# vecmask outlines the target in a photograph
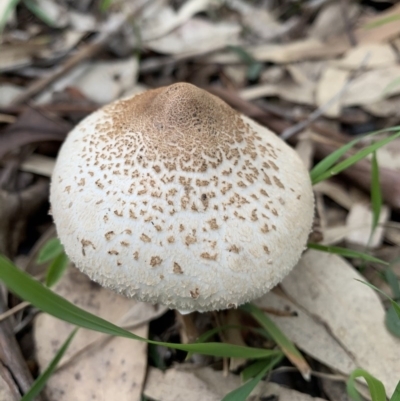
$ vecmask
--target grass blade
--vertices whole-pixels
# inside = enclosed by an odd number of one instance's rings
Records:
[[[371,198],[373,218],[372,223],[371,238],[379,222],[379,218],[381,213],[382,203],[382,196],[380,184],[379,172],[379,168],[377,160],[376,151],[372,153],[371,170]]]
[[[266,363],[265,367],[253,378],[240,387],[227,394],[221,401],[243,401],[247,399],[250,394],[253,390],[266,374],[269,371],[281,360],[282,356],[278,356]]]
[[[391,398],[390,397],[390,401],[400,401],[400,381],[399,381],[393,394]]]
[[[41,391],[53,373],[62,357],[69,346],[76,333],[78,329],[76,327],[68,337],[51,362],[45,371],[37,378],[32,386],[29,390],[21,399],[21,401],[30,401],[35,399],[35,398]]]
[[[296,347],[276,325],[272,321],[261,309],[252,304],[247,304],[242,306],[241,305],[241,309],[247,312],[252,315],[254,319],[258,321],[258,322],[268,333],[279,346],[288,359],[297,367],[307,381],[310,377],[311,371],[310,367],[302,355]]]
[[[330,154],[314,166],[310,173],[310,176],[313,184],[315,186],[317,178],[323,174],[330,168],[342,157],[355,145],[365,137],[361,137],[353,140],[336,150]]]
[[[0,279],[4,282],[6,286],[20,297],[45,312],[51,315],[80,327],[100,332],[114,336],[118,336],[184,351],[193,352],[208,355],[223,357],[232,357],[254,359],[258,359],[270,357],[276,355],[280,355],[280,351],[269,350],[221,343],[181,344],[159,342],[143,338],[132,333],[84,310],[79,308],[50,290],[24,272],[21,271],[8,260],[4,257],[0,255]]]
[[[269,364],[270,368],[270,370],[283,359],[283,353],[280,357],[276,357],[267,359],[262,359],[258,361],[254,362],[254,363],[244,369],[241,373],[241,377],[243,382],[245,382],[256,376]]]
[[[392,141],[400,136],[400,132],[397,132],[389,137],[378,141],[359,151],[354,154],[331,168],[323,173],[315,177],[312,180],[313,185],[326,179],[338,174],[377,150],[382,147],[386,145]]]
[[[380,381],[371,375],[366,371],[362,369],[355,369],[351,374],[347,382],[347,391],[349,396],[355,401],[362,401],[362,398],[358,392],[355,386],[355,379],[359,377],[363,377],[366,381],[368,385],[372,400],[373,401],[386,401],[386,394],[384,386],[381,381]]]
[[[52,287],[62,276],[66,269],[68,265],[68,260],[69,262],[67,255],[63,252],[55,258],[50,265],[48,269],[46,274],[46,278],[45,282],[48,287]]]
[[[361,252],[355,251],[345,248],[333,246],[329,246],[320,244],[312,243],[308,243],[308,248],[328,253],[340,255],[344,257],[354,258],[358,258],[365,261],[373,262],[385,265],[388,265],[389,263],[382,260]]]
[[[52,238],[44,244],[40,251],[37,259],[37,263],[40,264],[48,262],[52,260],[64,252],[64,249],[58,238]]]

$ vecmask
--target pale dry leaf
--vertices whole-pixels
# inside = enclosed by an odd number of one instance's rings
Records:
[[[0,2],[0,19],[3,18],[4,18],[6,12],[12,5],[13,2],[14,4],[14,0],[4,0]],[[7,19],[7,20],[4,21],[4,24],[6,24],[10,22],[11,20],[15,20],[14,19],[15,10],[12,10]]]
[[[0,401],[17,401],[20,397],[15,394],[10,388],[8,383],[7,382],[2,376],[0,370]]]
[[[308,83],[301,85],[297,84],[290,78],[285,78],[277,84],[263,84],[251,86],[240,91],[239,93],[242,98],[248,100],[253,100],[259,98],[277,96],[285,100],[300,104],[311,105],[315,105],[314,95],[315,89],[315,85]]]
[[[300,61],[286,66],[287,71],[289,72],[294,81],[300,85],[312,83],[316,83],[320,78],[321,74],[325,71],[327,62],[325,61]]]
[[[258,61],[284,64],[307,60],[324,60],[341,55],[347,50],[347,45],[338,42],[329,46],[318,39],[312,38],[308,38],[283,44],[270,44],[255,46],[250,46],[245,49]],[[238,55],[231,52],[227,53],[226,52],[208,57],[206,61],[224,64],[237,63],[241,61]]]
[[[400,139],[395,139],[389,144],[377,150],[377,157],[379,167],[384,167],[389,169],[393,169],[400,172]]]
[[[51,26],[57,28],[62,28],[66,27],[69,21],[69,16],[67,7],[61,2],[53,0],[36,0],[36,4],[38,8],[51,22]]]
[[[241,0],[226,0],[226,5],[240,14],[243,25],[249,30],[264,40],[270,40],[275,39],[284,34],[292,27],[292,23],[286,25],[279,22],[273,14],[272,12],[267,9],[260,7],[255,7],[248,2]]]
[[[349,233],[350,229],[347,225],[343,224],[342,225],[332,226],[322,228],[322,231],[323,239],[320,244],[327,245],[334,245],[339,243],[343,241]]]
[[[13,84],[5,83],[4,84],[0,84],[0,106],[2,107],[6,107],[11,104],[12,101],[24,91],[25,90],[21,87]]]
[[[24,160],[24,162],[20,166],[20,170],[40,175],[47,177],[51,177],[54,167],[55,163],[55,159],[47,156],[36,154],[32,154]]]
[[[190,371],[180,371],[172,368],[163,373],[162,371],[151,367],[148,372],[143,393],[145,396],[158,401],[221,401],[221,394],[211,387],[203,380]],[[235,388],[240,386],[240,381],[239,377],[230,375],[225,379],[220,372],[213,372],[213,374],[218,376],[220,380],[219,384],[222,389],[225,387],[227,393]],[[229,382],[227,387],[228,378]]]
[[[268,308],[282,311],[283,312],[296,312],[296,316],[277,316],[273,314],[268,315],[271,320],[284,332],[286,336],[308,355],[335,370],[344,374],[348,374],[357,367],[355,362],[352,357],[328,331],[324,324],[286,298],[274,292],[270,292],[255,301],[256,305],[261,308]]]
[[[353,79],[351,86],[342,97],[342,102],[343,106],[352,106],[372,104],[395,94],[400,94],[400,85],[389,88],[392,82],[400,77],[400,66],[396,66],[368,71]]]
[[[382,243],[384,235],[384,225],[388,220],[390,213],[388,206],[382,205],[378,226],[375,230],[373,235],[371,238],[371,231],[373,215],[372,213],[370,204],[363,202],[354,202],[347,217],[346,224],[349,233],[346,236],[346,240],[350,243],[364,247],[368,246],[373,249],[379,247]]]
[[[328,102],[340,93],[340,92],[346,84],[349,78],[350,74],[348,71],[341,70],[337,68],[332,67],[328,67],[322,74],[321,78],[318,84],[316,91],[316,100],[317,106],[322,107]],[[328,117],[332,117],[332,118],[340,116],[341,112],[342,104],[341,97],[339,97],[329,108],[325,108],[323,114]]]
[[[226,378],[221,371],[215,371],[208,367],[183,371],[175,368],[169,369],[164,373],[159,370],[154,368],[150,368],[148,374],[145,385],[144,394],[145,396],[157,401],[219,401],[228,393],[236,389],[242,384],[239,377],[230,373]],[[287,389],[277,384],[273,383],[260,382],[252,392],[248,400],[255,401],[260,401],[267,398],[276,398],[280,401],[324,401],[320,398],[314,398],[308,395],[292,390]]]
[[[319,397],[313,397],[307,394],[301,393],[297,391],[290,389],[286,388],[275,383],[263,383],[264,389],[262,393],[262,398],[260,398],[260,401],[267,399],[277,400],[282,401],[327,401]]]
[[[397,246],[400,247],[400,223],[398,227],[396,227],[388,226],[385,231],[385,237],[391,242]],[[390,222],[390,225],[394,225],[395,224],[394,222]]]
[[[354,202],[352,198],[344,188],[340,185],[335,183],[330,180],[325,180],[320,182],[313,186],[314,191],[323,194],[327,196],[341,206],[348,210],[349,210]]]
[[[213,23],[201,18],[192,18],[170,33],[157,39],[145,42],[145,46],[154,51],[165,54],[181,55],[186,54],[199,54],[219,49],[229,45],[234,45],[238,43],[238,39],[241,28],[238,24],[225,22]]]
[[[93,14],[85,13],[78,12],[70,8],[69,12],[69,16],[70,26],[72,30],[82,33],[86,33],[92,31],[96,31],[96,28],[98,28],[98,22]]]
[[[341,34],[346,29],[345,20],[343,17],[343,13],[342,4],[339,2],[334,2],[326,5],[321,9],[309,30],[309,35],[324,41],[333,36]],[[350,20],[354,19],[360,12],[361,7],[356,3],[349,3],[346,8],[347,17]]]
[[[33,57],[38,55],[42,51],[46,49],[48,45],[48,39],[41,37],[43,38],[35,38],[27,42],[10,44],[0,45],[0,72],[14,71],[16,69],[30,65]]]
[[[134,86],[137,80],[138,68],[138,61],[136,57],[130,57],[130,58],[122,60],[83,63],[61,79],[56,82],[37,99],[38,103],[50,103],[54,92],[63,91],[67,86],[72,86],[77,88],[88,98],[100,104],[105,104],[117,99],[126,91]]]
[[[157,5],[151,10],[148,18],[143,20],[140,27],[141,33],[141,39],[145,42],[161,38],[188,21],[195,15],[198,13],[206,11],[218,3],[214,0],[191,0],[183,3],[179,10],[175,11],[172,7],[165,2]]]
[[[119,337],[108,337],[100,333],[84,329],[80,329],[61,361],[62,368],[52,375],[47,384],[47,393],[49,401],[76,401],[94,399],[114,399],[130,401],[139,401],[147,363],[147,347],[145,343]],[[53,291],[82,308],[114,323],[119,324],[123,321],[130,325],[158,316],[159,311],[153,306],[126,298],[101,287],[74,268],[69,268]],[[34,336],[37,359],[41,370],[46,368],[65,339],[74,327],[70,324],[43,313],[36,318],[34,325]],[[132,331],[138,335],[146,338],[148,331],[148,324],[144,323]],[[161,312],[166,311],[161,307]]]
[[[354,279],[365,280],[351,265],[338,255],[309,250],[304,255],[296,267],[281,284],[286,294],[308,313],[321,321],[329,330],[334,337],[356,361],[356,365],[365,369],[384,383],[389,397],[393,392],[398,381],[398,362],[400,358],[400,339],[393,337],[387,330],[384,323],[385,317],[385,311],[377,294],[370,288]]]
[[[298,136],[298,141],[295,148],[296,151],[300,157],[307,169],[310,170],[312,166],[315,147],[315,142],[311,140],[310,135],[310,130],[306,130]]]
[[[388,99],[384,99],[371,104],[367,104],[362,106],[364,110],[373,115],[379,117],[396,117],[400,116],[400,96],[395,96],[397,97],[392,97]]]
[[[397,56],[391,45],[384,43],[367,43],[367,44],[356,46],[347,51],[344,57],[339,60],[331,62],[333,66],[344,69],[355,70],[359,69],[364,62],[367,56],[368,58],[365,64],[365,69],[374,69],[392,66],[397,64]]]

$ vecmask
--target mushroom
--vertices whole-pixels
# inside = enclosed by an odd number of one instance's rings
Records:
[[[51,191],[52,211],[58,234],[67,254],[79,269],[101,285],[141,301],[163,304],[183,312],[217,310],[235,307],[261,296],[282,280],[297,263],[305,246],[313,222],[314,202],[309,175],[297,154],[271,131],[234,110],[221,100],[205,91],[187,83],[178,83],[113,102],[87,117],[69,134],[60,151],[52,178]]]

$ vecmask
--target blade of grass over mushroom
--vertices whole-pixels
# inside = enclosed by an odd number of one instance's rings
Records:
[[[392,267],[390,266],[394,263],[397,263],[392,261],[390,265],[386,268],[384,272],[384,276],[386,281],[389,285],[392,291],[393,297],[396,301],[400,301],[400,288],[399,279],[393,271]]]
[[[399,381],[393,394],[392,393],[392,398],[391,396],[390,401],[400,401],[400,381]]]
[[[313,186],[314,185],[326,179],[338,174],[364,158],[378,149],[386,145],[392,141],[400,136],[400,132],[398,132],[389,137],[376,142],[363,149],[362,149],[346,159],[319,175],[312,179]]]
[[[279,346],[288,359],[297,367],[305,379],[308,380],[310,377],[311,371],[310,367],[302,355],[295,346],[285,335],[272,321],[265,313],[253,304],[247,304],[242,306],[241,305],[241,309],[249,313],[268,333]]]
[[[37,395],[39,394],[44,387],[56,368],[59,362],[68,348],[78,329],[76,327],[68,337],[62,346],[58,351],[49,365],[45,371],[36,379],[34,383],[30,389],[21,399],[21,401],[29,401],[34,400]]]
[[[242,401],[246,400],[249,395],[266,374],[281,360],[281,356],[278,356],[270,361],[265,361],[266,365],[264,367],[255,377],[244,384],[238,388],[227,394],[221,401]]]
[[[320,244],[312,243],[308,243],[307,245],[309,249],[312,249],[324,252],[333,254],[337,254],[344,257],[354,258],[358,258],[365,261],[378,263],[384,265],[388,265],[389,263],[378,258],[372,256],[365,253],[352,250],[345,248],[333,246],[329,246]]]
[[[40,264],[47,262],[54,259],[55,258],[65,251],[64,250],[64,249],[58,238],[52,238],[44,244],[40,251],[37,259],[37,263]]]
[[[53,285],[57,283],[64,273],[68,265],[68,260],[69,262],[67,255],[63,252],[54,259],[48,268],[46,274],[46,278],[45,282],[48,287],[52,287]]]
[[[387,24],[390,23],[400,20],[400,14],[393,14],[395,15],[390,15],[386,17],[379,19],[370,23],[365,24],[363,27],[365,29],[373,29]]]
[[[279,355],[280,351],[262,349],[219,343],[188,344],[188,345],[161,342],[145,339],[92,314],[81,309],[54,293],[50,290],[24,272],[21,271],[8,260],[4,257],[0,255],[0,278],[8,288],[20,297],[45,312],[60,319],[80,327],[100,332],[114,336],[118,336],[149,343],[163,346],[184,351],[216,356],[223,357],[233,357],[255,359],[265,358],[275,355]]]
[[[355,369],[351,374],[346,384],[347,390],[348,395],[355,401],[362,401],[363,399],[360,395],[356,388],[355,383],[356,378],[362,377],[366,380],[372,400],[373,401],[386,401],[386,394],[384,386],[381,381],[380,381],[366,371],[362,369]]]

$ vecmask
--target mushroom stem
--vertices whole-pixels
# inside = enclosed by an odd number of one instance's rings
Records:
[[[180,325],[180,329],[181,339],[182,343],[193,343],[199,336],[199,332],[195,324],[194,317],[194,313],[185,313],[183,315],[180,311],[176,310],[176,318]]]

